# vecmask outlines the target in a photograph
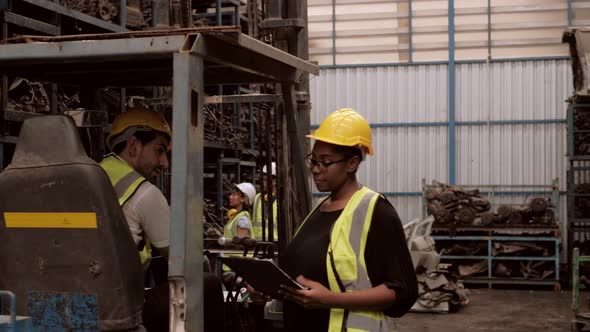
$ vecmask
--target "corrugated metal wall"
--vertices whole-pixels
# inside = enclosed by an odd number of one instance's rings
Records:
[[[571,68],[568,60],[544,60],[508,62],[457,64],[456,118],[457,122],[456,148],[457,184],[551,184],[552,179],[559,178],[561,190],[565,190],[566,172],[566,98],[573,92]],[[447,181],[449,164],[447,76],[447,65],[400,65],[379,67],[368,66],[322,69],[320,75],[311,80],[312,112],[311,123],[316,126],[331,111],[344,107],[354,108],[363,113],[373,126],[375,156],[369,158],[359,172],[361,182],[374,189],[387,194],[405,223],[422,215],[421,185],[423,177],[429,184],[432,180]],[[513,196],[512,201],[521,202],[525,197]],[[565,210],[560,219],[565,220]]]

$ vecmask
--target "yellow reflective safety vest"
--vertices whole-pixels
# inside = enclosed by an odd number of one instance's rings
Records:
[[[232,218],[232,220],[227,223],[224,228],[224,237],[230,240],[234,238],[233,237],[238,235],[237,229],[238,227],[238,221],[241,217],[245,216],[249,218],[250,220],[250,215],[248,211],[242,211],[238,213]],[[252,235],[252,224],[250,221],[249,228],[249,235]]]
[[[330,235],[330,241],[326,258],[326,263],[330,290],[334,292],[349,292],[373,288],[368,274],[365,261],[365,248],[375,206],[380,195],[366,187],[362,187],[352,196],[341,214],[332,227]],[[393,321],[382,312],[333,308],[330,310],[329,327],[328,332],[391,332],[396,330]],[[305,220],[300,229],[321,204],[318,204]]]
[[[260,193],[255,196],[253,207],[252,233],[256,240],[261,241],[263,240],[262,217],[262,209],[263,203],[262,196]],[[273,227],[273,240],[276,241],[278,240],[278,229],[277,222],[278,206],[277,199],[274,199],[272,205]],[[269,241],[269,230],[268,223],[265,230],[266,240]]]
[[[106,172],[115,190],[119,203],[121,207],[130,199],[142,183],[148,181],[125,162],[116,157],[113,153],[104,158],[100,165]],[[151,258],[151,248],[147,239],[145,239],[145,246],[139,253],[140,258],[142,265]]]

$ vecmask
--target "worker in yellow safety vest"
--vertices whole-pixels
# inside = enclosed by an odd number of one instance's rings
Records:
[[[255,187],[250,183],[246,182],[242,182],[244,183],[236,184],[229,196],[229,204],[230,208],[235,209],[236,213],[232,217],[227,223],[224,228],[224,237],[228,239],[232,239],[236,236],[240,238],[247,237],[252,237],[253,232],[252,229],[252,224],[249,211],[252,203],[256,195]]]
[[[306,159],[318,191],[331,193],[317,205],[301,225],[286,250],[282,264],[285,271],[307,289],[301,290],[285,287],[281,292],[284,297],[284,325],[288,331],[314,331],[331,332],[352,331],[389,332],[395,330],[393,317],[400,317],[410,309],[417,297],[417,282],[401,222],[393,206],[381,195],[359,183],[355,174],[367,154],[373,156],[373,151],[370,125],[359,113],[351,109],[341,109],[328,115],[315,132],[307,137],[315,139],[312,152]]]
[[[115,119],[106,142],[112,153],[106,156],[100,164],[107,174],[114,188],[123,211],[134,241],[138,248],[139,258],[146,269],[149,264],[152,254],[151,249],[155,248],[167,261],[169,252],[170,208],[162,192],[152,183],[169,165],[168,155],[171,145],[172,132],[166,120],[159,114],[144,108],[130,108]],[[166,282],[146,291],[142,322],[148,331],[156,331],[168,328],[168,286]]]
[[[273,227],[273,241],[278,241],[278,228],[277,224],[278,214],[277,189],[276,166],[276,162],[271,162],[272,190],[272,194],[270,195],[266,194],[264,201],[262,198],[262,193],[258,193],[254,199],[253,210],[253,215],[252,219],[253,223],[253,234],[257,241],[270,241],[269,225],[272,220]],[[267,167],[265,164],[262,170],[263,176],[262,187],[266,188],[268,177]],[[263,234],[262,220],[263,220],[262,212],[263,206],[265,209],[265,218],[268,220]],[[269,201],[272,208],[272,216],[270,215],[268,207],[269,207]]]

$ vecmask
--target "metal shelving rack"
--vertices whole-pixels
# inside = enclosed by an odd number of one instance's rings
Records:
[[[441,255],[441,260],[458,264],[467,261],[487,261],[487,276],[483,277],[477,276],[460,278],[464,283],[481,284],[487,284],[490,288],[495,284],[553,285],[555,289],[560,289],[561,239],[559,228],[560,204],[559,179],[553,179],[550,184],[542,185],[455,185],[465,189],[480,189],[482,196],[488,199],[493,209],[498,205],[501,197],[512,196],[523,196],[525,200],[533,196],[543,196],[552,199],[556,225],[524,225],[470,226],[441,226],[434,224],[432,230],[432,236],[435,241],[481,241],[486,242],[486,253],[481,255]],[[493,276],[493,263],[499,261],[519,261],[523,262],[536,261],[553,262],[555,271],[551,279],[527,279],[519,277],[499,277]],[[494,242],[540,242],[544,244],[549,243],[554,252],[549,256],[494,256],[492,252]],[[433,185],[427,185],[423,179],[423,192]],[[426,216],[426,204],[424,204],[424,213]]]
[[[431,237],[435,240],[458,241],[483,241],[487,242],[487,254],[470,256],[460,255],[441,255],[441,260],[451,260],[458,263],[464,260],[483,260],[487,261],[487,277],[468,277],[459,279],[465,283],[472,283],[487,284],[490,289],[493,284],[517,284],[540,285],[553,285],[556,290],[560,290],[560,248],[561,242],[559,237],[515,236],[488,235],[484,236],[457,236],[449,235],[447,236],[435,235]],[[554,279],[535,279],[513,278],[493,277],[493,261],[542,261],[553,262],[555,267]],[[492,256],[493,242],[513,242],[511,241],[532,242],[552,242],[555,250],[552,256]]]
[[[568,221],[567,225],[568,239],[568,261],[573,262],[573,249],[577,240],[582,242],[590,240],[590,215],[584,215],[584,212],[578,210],[576,202],[578,199],[590,201],[590,192],[586,193],[578,192],[579,185],[590,185],[590,154],[579,153],[576,149],[576,139],[577,135],[590,134],[590,128],[577,128],[575,118],[581,112],[590,113],[590,103],[586,102],[576,102],[568,104],[567,115],[567,151],[569,167],[567,174],[567,197]]]

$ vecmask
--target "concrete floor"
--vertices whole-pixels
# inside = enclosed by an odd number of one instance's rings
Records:
[[[470,303],[455,313],[447,314],[415,313],[409,313],[397,320],[398,326],[397,332],[447,332],[480,331],[521,332],[536,331],[547,332],[570,331],[571,311],[571,292],[512,290],[480,289],[470,289],[471,294]]]

